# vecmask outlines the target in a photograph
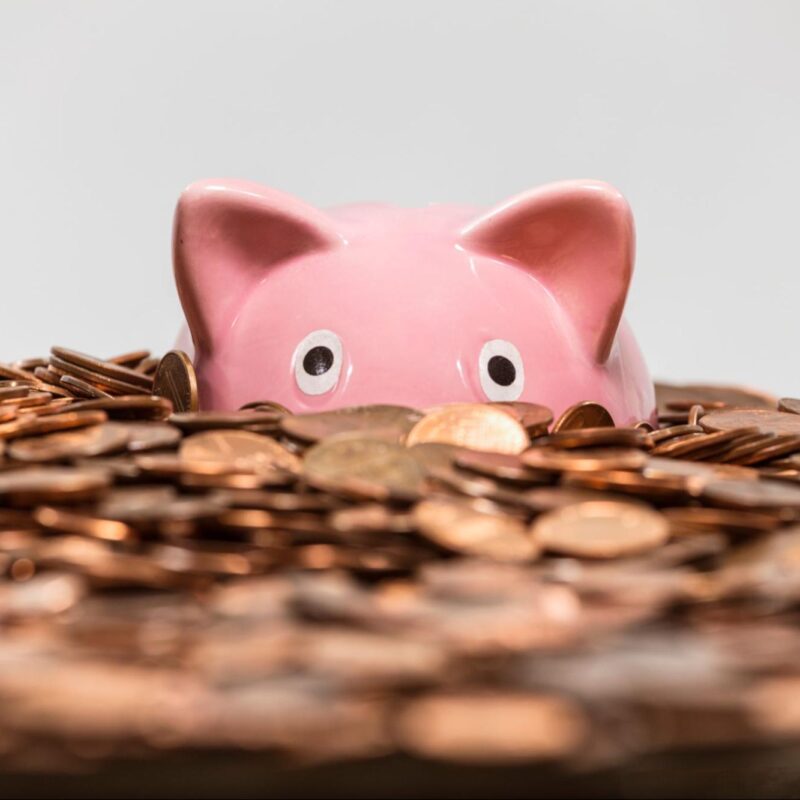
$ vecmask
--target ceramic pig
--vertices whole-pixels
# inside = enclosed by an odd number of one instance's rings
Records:
[[[575,402],[592,399],[608,408],[618,425],[653,416],[654,390],[644,361],[622,314],[634,262],[634,229],[630,209],[619,192],[607,184],[586,180],[554,183],[521,194],[489,210],[441,204],[413,210],[382,205],[354,205],[323,211],[279,191],[253,183],[211,179],[190,185],[181,195],[175,216],[174,263],[178,290],[192,338],[202,408],[231,410],[258,399],[277,401],[298,412],[372,403],[390,403],[419,407],[455,401],[530,401],[548,405],[556,415]]]

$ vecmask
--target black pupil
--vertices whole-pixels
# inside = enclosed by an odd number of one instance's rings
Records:
[[[309,375],[318,376],[323,374],[329,370],[333,364],[334,356],[330,348],[323,346],[316,346],[308,351],[303,360],[303,368]]]
[[[502,386],[508,386],[512,384],[516,377],[516,370],[514,364],[507,358],[503,356],[495,355],[488,362],[488,372],[493,381]]]

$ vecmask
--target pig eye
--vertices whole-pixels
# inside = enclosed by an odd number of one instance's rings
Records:
[[[481,386],[488,399],[494,401],[512,401],[519,398],[524,388],[524,366],[519,351],[510,341],[495,339],[485,343],[479,357],[479,374]]]
[[[314,395],[322,394],[334,388],[338,380],[342,363],[342,346],[339,337],[330,330],[321,329],[308,334],[296,348],[293,358],[293,368],[297,385],[305,394]]]

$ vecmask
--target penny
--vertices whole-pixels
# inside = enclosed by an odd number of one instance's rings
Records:
[[[661,509],[661,513],[665,515],[672,527],[673,534],[679,534],[688,529],[714,532],[722,530],[727,532],[747,535],[755,533],[765,533],[773,530],[782,524],[780,517],[753,511],[733,510],[714,508],[685,507]]]
[[[573,448],[598,447],[648,447],[650,442],[646,432],[636,428],[595,427],[560,431],[538,439],[534,444],[568,449]]]
[[[465,449],[454,453],[455,463],[459,466],[481,474],[516,482],[529,483],[541,481],[541,475],[535,471],[529,469],[519,456],[501,453]]]
[[[720,446],[758,433],[758,429],[754,427],[718,431],[710,434],[690,434],[685,437],[678,437],[664,443],[653,449],[653,454],[659,456],[668,454],[674,457],[690,457],[699,458],[709,451]]]
[[[105,360],[109,363],[116,364],[133,369],[139,364],[150,356],[150,350],[136,350],[130,352],[124,353]]]
[[[417,410],[401,406],[383,405],[375,405],[346,408],[328,412],[302,414],[283,416],[280,421],[280,427],[285,433],[305,441],[314,442],[341,433],[349,432],[384,431],[392,439],[400,443],[421,417],[421,413]]]
[[[778,435],[787,434],[800,434],[800,416],[784,412],[755,408],[742,408],[738,409],[724,410],[711,412],[703,417],[700,422],[701,426],[708,431],[725,431],[748,427],[755,427],[762,433],[770,433]]]
[[[436,544],[454,552],[509,562],[529,562],[538,556],[539,548],[534,538],[530,536],[522,522],[515,518],[477,509],[459,501],[430,499],[422,502],[413,509],[413,518],[421,533]]]
[[[150,394],[151,385],[144,386],[140,384],[121,380],[115,377],[111,377],[104,373],[94,372],[75,363],[69,362],[53,355],[50,360],[50,369],[56,372],[60,377],[64,375],[71,375],[103,390],[109,393],[124,394]]]
[[[175,350],[167,353],[160,361],[154,375],[152,382],[153,394],[169,399],[176,413],[198,411],[199,399],[196,375],[190,358],[182,351]]]
[[[112,482],[107,473],[91,469],[71,469],[60,467],[43,467],[39,468],[0,473],[0,497],[15,505],[25,505],[43,502],[74,502],[95,497]]]
[[[69,389],[75,394],[82,397],[90,398],[111,397],[108,393],[97,387],[85,381],[70,375],[64,375],[60,377],[59,384]]]
[[[552,552],[583,558],[616,558],[647,552],[665,543],[669,537],[669,524],[664,517],[646,506],[625,502],[599,501],[588,501],[546,512],[533,523],[532,534],[542,547]]]
[[[650,441],[654,444],[660,444],[668,440],[694,433],[704,433],[703,428],[696,424],[687,424],[674,425],[654,431],[650,434]]]
[[[800,414],[800,399],[794,398],[781,398],[778,402],[778,410],[784,412],[789,413]]]
[[[40,417],[30,417],[25,421],[22,417],[18,417],[19,422],[25,422],[19,429],[16,433],[12,432],[8,434],[8,438],[19,435],[30,436],[46,434],[94,426],[104,423],[107,419],[105,412],[97,410],[86,410],[82,411],[65,411]]]
[[[577,751],[587,733],[587,725],[577,706],[561,698],[530,694],[493,692],[469,694],[461,693],[425,696],[411,703],[403,712],[398,723],[400,739],[405,748],[428,759],[441,759],[471,764],[512,762],[551,759]]]
[[[51,347],[51,354],[57,358],[59,363],[65,362],[71,365],[75,365],[83,370],[120,382],[132,384],[148,390],[153,386],[151,379],[134,370],[115,362],[104,361],[76,351],[61,347]]]
[[[64,430],[54,433],[12,441],[8,447],[8,455],[19,461],[34,462],[60,461],[71,458],[97,456],[125,449],[129,436],[128,430],[121,423],[109,423],[73,430]]]
[[[408,446],[424,443],[444,443],[484,451],[512,454],[518,454],[528,446],[529,438],[525,428],[510,415],[490,405],[474,404],[455,404],[434,411],[426,415],[411,429],[406,440]]]
[[[136,531],[129,526],[116,520],[102,519],[62,509],[45,506],[41,506],[34,511],[33,518],[38,524],[46,529],[68,534],[83,535],[111,542],[133,541],[136,537]]]
[[[303,474],[312,485],[331,488],[358,495],[382,497],[416,498],[424,486],[424,472],[417,460],[402,445],[377,439],[364,438],[360,431],[335,435],[311,447],[306,454],[303,463]]]
[[[553,415],[550,409],[539,404],[517,401],[510,402],[492,402],[493,406],[510,413],[526,430],[529,436],[533,437],[545,434],[553,420]]]
[[[159,422],[120,422],[115,424],[127,432],[127,450],[131,452],[140,452],[175,447],[181,442],[181,431],[170,424]]]
[[[251,411],[223,412],[204,411],[200,412],[183,412],[173,414],[169,422],[187,433],[216,429],[264,429],[268,431],[275,431],[282,415],[271,411],[263,412]]]
[[[179,451],[181,459],[197,462],[231,465],[238,471],[259,472],[271,471],[277,469],[295,473],[301,470],[301,460],[277,442],[269,437],[247,431],[231,430],[213,430],[194,434],[182,442]]]
[[[143,395],[121,396],[105,399],[85,400],[74,403],[71,407],[72,411],[100,410],[105,412],[111,419],[152,419],[159,420],[168,418],[172,412],[172,404],[167,398]]]
[[[800,509],[800,487],[776,480],[743,481],[737,480],[721,480],[709,483],[704,488],[703,497],[712,504],[735,508],[766,510],[785,510],[794,512]]]
[[[548,447],[533,447],[523,452],[520,458],[525,465],[541,470],[582,472],[606,469],[639,469],[647,462],[647,455],[641,450],[629,448],[593,447],[582,449],[560,449]]]
[[[693,404],[700,404],[708,409],[718,407],[720,403],[729,408],[754,408],[775,409],[778,399],[768,394],[741,387],[727,386],[715,386],[699,384],[675,385],[656,382],[655,386],[656,396],[660,413],[668,409],[668,404],[682,402],[687,412]]]
[[[614,427],[614,422],[609,412],[601,405],[595,402],[585,401],[574,405],[565,410],[554,424],[552,429],[554,433],[561,431],[590,428]]]

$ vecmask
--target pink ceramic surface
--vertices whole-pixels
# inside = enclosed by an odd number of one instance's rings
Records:
[[[545,403],[557,414],[576,401],[595,400],[607,407],[618,424],[650,417],[655,409],[653,387],[637,344],[621,316],[634,262],[634,230],[629,206],[614,187],[589,180],[552,184],[523,193],[490,210],[437,205],[416,209],[361,204],[323,211],[276,190],[251,183],[213,179],[190,185],[180,197],[175,218],[174,260],[177,285],[191,334],[203,408],[234,409],[257,398],[275,400],[298,412],[382,402],[421,407],[453,401],[520,400]]]

